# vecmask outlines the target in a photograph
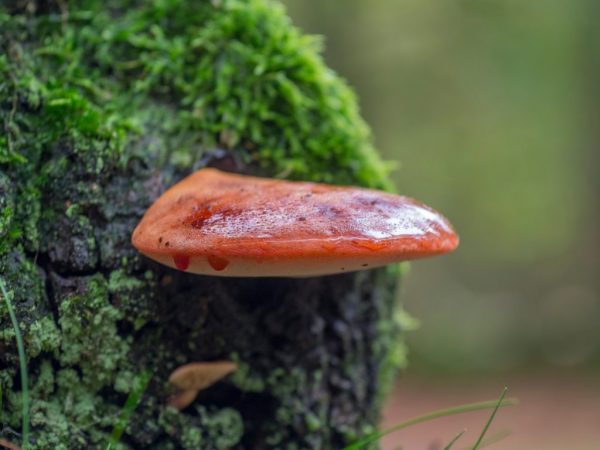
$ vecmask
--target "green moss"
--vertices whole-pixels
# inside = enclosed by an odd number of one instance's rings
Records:
[[[31,388],[32,401],[30,414],[32,427],[38,430],[35,435],[35,443],[28,447],[33,450],[56,449],[72,450],[77,449],[87,449],[91,443],[99,444],[106,441],[106,435],[97,427],[109,426],[118,412],[115,408],[105,404],[101,397],[95,395],[81,383],[81,379],[75,370],[66,369],[55,372],[50,361],[46,360],[39,365],[39,371]],[[21,399],[19,392],[9,392],[7,396],[9,404],[8,411],[18,411]],[[17,427],[20,420],[19,413],[15,412],[6,420],[10,426]]]
[[[238,411],[230,408],[226,408],[210,411],[201,405],[197,407],[199,419],[195,420],[173,409],[168,408],[161,413],[160,423],[167,433],[177,439],[182,447],[187,450],[206,449],[225,450],[239,443],[243,434],[243,421]]]
[[[202,432],[199,428],[191,427],[183,430],[183,434],[181,440],[182,446],[186,449],[193,449],[202,448]]]
[[[148,287],[155,285],[152,272],[148,273],[144,280],[128,275],[124,269],[118,269],[111,272],[109,280],[108,289],[114,300],[114,302],[119,304],[119,308],[122,312],[125,319],[132,323],[136,330],[140,329],[148,322],[152,319],[152,309],[149,304],[157,300],[148,294]],[[126,260],[122,266],[127,267]]]
[[[15,210],[15,197],[13,185],[7,175],[1,172],[0,173],[0,238],[3,242],[10,230]]]
[[[26,342],[27,353],[31,358],[36,357],[45,352],[50,354],[60,348],[61,342],[61,335],[52,317],[46,316],[32,323],[29,329]]]
[[[11,133],[7,136],[0,161],[15,166],[34,166],[55,141],[68,139],[78,151],[95,153],[90,161],[95,171],[102,171],[115,156],[129,158],[125,144],[138,138],[149,115],[146,106],[148,95],[163,96],[176,104],[167,120],[159,113],[168,148],[177,150],[171,155],[181,164],[188,164],[199,156],[198,151],[217,145],[234,150],[280,176],[389,187],[383,168],[370,143],[369,131],[359,115],[354,96],[346,84],[326,67],[318,53],[321,47],[319,39],[303,35],[291,25],[280,4],[263,0],[240,1],[226,0],[218,4],[179,1],[134,3],[117,15],[109,15],[99,1],[86,1],[84,9],[78,11],[77,2],[71,7],[72,20],[65,29],[42,18],[35,20],[35,43],[24,18],[0,14],[0,26],[6,29],[4,45],[12,50],[0,60],[0,69],[5,81],[0,84],[0,98],[23,100],[38,115],[27,114],[9,102],[4,113],[10,121]]]
[[[242,437],[244,428],[242,419],[238,411],[231,408],[224,408],[210,414],[204,407],[198,407],[203,427],[202,428],[209,440],[216,449],[223,450],[230,448],[240,442]],[[211,446],[206,447],[211,448]]]
[[[260,375],[253,373],[250,364],[240,361],[238,354],[232,354],[230,358],[238,365],[237,369],[229,378],[233,385],[234,385],[242,391],[252,393],[258,393],[263,392],[266,388],[266,382]]]
[[[122,312],[110,304],[108,300],[108,285],[105,279],[99,274],[88,279],[84,283],[88,290],[74,295],[66,295],[58,306],[59,312],[59,322],[62,332],[62,342],[59,360],[65,366],[75,365],[81,369],[82,373],[81,383],[86,385],[94,391],[112,381],[119,366],[125,358],[129,348],[128,341],[120,337],[117,332],[117,321],[122,318]]]
[[[127,275],[123,269],[118,269],[110,273],[108,288],[111,293],[115,293],[137,289],[144,286],[144,282],[137,278]]]

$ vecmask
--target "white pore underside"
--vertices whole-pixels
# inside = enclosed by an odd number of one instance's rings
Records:
[[[215,270],[209,263],[205,256],[190,257],[189,267],[184,272],[211,276],[232,277],[306,277],[327,275],[366,270],[382,266],[399,261],[397,257],[389,256],[384,257],[378,256],[365,257],[360,259],[338,258],[329,258],[321,260],[286,260],[260,261],[238,258],[227,258],[229,263],[223,270]],[[147,254],[147,256],[163,264],[178,270],[171,255],[151,255]]]

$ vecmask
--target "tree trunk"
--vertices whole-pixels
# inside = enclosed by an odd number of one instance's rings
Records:
[[[376,427],[382,395],[404,355],[394,311],[395,269],[385,269],[306,279],[232,279],[191,275],[160,266],[137,254],[130,244],[130,234],[148,206],[170,185],[194,169],[209,165],[246,173],[382,187],[387,183],[349,88],[323,66],[312,41],[292,27],[279,6],[263,0],[210,2],[76,1],[20,1],[0,6],[0,112],[5,134],[0,139],[0,272],[23,334],[29,378],[31,432],[27,449],[79,449],[104,448],[129,396],[140,401],[117,445],[135,449],[340,449]],[[22,396],[15,334],[4,299],[0,306],[0,437],[25,447],[20,433]],[[238,365],[236,372],[202,392],[191,406],[179,412],[165,405],[171,392],[167,380],[173,369],[191,361],[234,360]]]

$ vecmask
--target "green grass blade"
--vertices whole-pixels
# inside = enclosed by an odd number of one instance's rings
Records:
[[[467,430],[463,430],[457,434],[448,444],[448,445],[444,447],[444,450],[450,450],[451,448],[465,432]]]
[[[0,277],[0,289],[4,298],[12,325],[14,329],[17,346],[19,360],[22,392],[22,444],[23,450],[27,449],[29,441],[29,384],[28,379],[27,364],[22,337],[16,315],[9,297],[3,279]]]
[[[477,450],[480,446],[486,433],[495,417],[495,416],[501,405],[503,401],[508,390],[508,387],[505,386],[498,400],[496,405],[486,423],[478,439],[475,444],[472,448],[472,450]]]
[[[508,430],[503,430],[493,435],[488,438],[484,439],[479,447],[481,449],[488,446],[500,441],[505,438],[511,435],[511,432]],[[472,450],[473,445],[469,445],[461,448],[458,450]]]
[[[488,409],[499,407],[513,406],[519,403],[516,399],[503,399],[500,403],[496,400],[473,403],[434,411],[411,419],[389,428],[372,434],[343,449],[344,450],[358,450],[367,445],[378,440],[382,437],[390,433],[421,423],[448,416],[465,413]]]
[[[106,450],[113,450],[118,442],[119,442],[124,431],[147,386],[152,376],[151,371],[145,371],[139,377],[135,386],[129,395],[118,419],[112,431],[109,443],[107,445]]]

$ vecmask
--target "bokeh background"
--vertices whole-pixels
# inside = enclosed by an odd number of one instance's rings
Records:
[[[511,430],[512,434],[492,447],[499,449],[599,450],[600,446],[600,31],[600,1],[590,0],[284,0],[293,21],[305,31],[324,36],[326,61],[356,89],[363,113],[373,130],[375,141],[385,158],[398,164],[392,174],[400,192],[418,198],[447,214],[463,238],[458,252],[442,258],[414,263],[402,294],[404,305],[422,324],[409,338],[411,365],[390,397],[385,423],[390,424],[435,408],[497,396],[505,383],[522,402],[518,408],[502,413],[493,427]],[[440,450],[463,427],[477,434],[486,416],[472,415],[438,422],[385,438],[385,448]],[[460,440],[468,445],[469,435]]]

